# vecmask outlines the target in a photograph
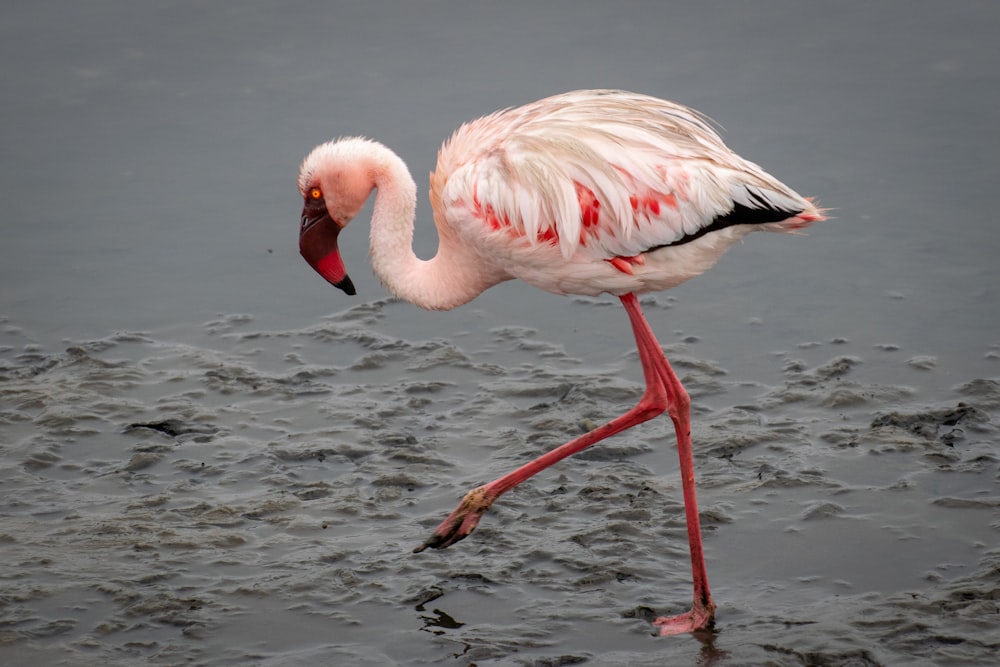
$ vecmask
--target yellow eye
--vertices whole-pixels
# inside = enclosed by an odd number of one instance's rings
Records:
[[[316,201],[322,199],[322,194],[321,190],[317,187],[312,187],[309,191],[308,195],[311,200]]]

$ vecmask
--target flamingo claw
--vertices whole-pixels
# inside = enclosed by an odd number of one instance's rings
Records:
[[[680,615],[669,617],[658,617],[653,622],[653,626],[657,628],[657,633],[661,636],[666,636],[704,631],[713,631],[715,624],[715,603],[709,600],[695,602],[691,610]]]
[[[428,548],[443,549],[463,539],[473,532],[484,513],[488,510],[496,496],[489,491],[486,486],[480,486],[468,492],[459,505],[434,531],[432,535],[422,544],[412,551],[417,554]]]

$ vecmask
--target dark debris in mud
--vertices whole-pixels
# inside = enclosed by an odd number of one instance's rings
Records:
[[[932,409],[916,412],[908,412],[894,411],[877,414],[870,425],[874,429],[892,428],[904,430],[916,436],[932,440],[938,440],[950,446],[965,437],[965,431],[985,432],[990,430],[990,416],[984,411],[971,404],[960,402],[953,407]]]
[[[208,424],[187,422],[177,419],[167,419],[158,421],[142,423],[138,422],[129,424],[126,428],[127,431],[140,430],[146,430],[160,433],[172,438],[179,438],[187,436],[197,437],[202,436],[210,436],[218,432],[218,428]]]

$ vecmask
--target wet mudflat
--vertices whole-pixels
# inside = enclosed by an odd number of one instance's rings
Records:
[[[1000,382],[974,377],[929,401],[911,386],[871,382],[855,345],[843,340],[772,352],[770,360],[783,381],[769,386],[738,377],[696,354],[697,341],[668,347],[697,405],[694,425],[710,573],[720,608],[716,636],[653,639],[647,622],[655,615],[682,611],[690,596],[683,514],[668,421],[658,420],[566,462],[501,499],[471,538],[445,552],[409,553],[467,489],[622,411],[641,394],[637,357],[628,352],[597,368],[537,332],[523,327],[488,326],[482,334],[409,341],[392,334],[409,305],[375,301],[296,330],[260,331],[246,315],[206,323],[210,344],[184,345],[141,333],[119,333],[52,353],[32,352],[8,326],[1,392],[5,438],[3,550],[5,557],[3,652],[22,660],[70,664],[121,662],[236,664],[653,664],[665,659],[730,664],[888,664],[907,658],[975,663],[996,652],[998,469],[996,445]],[[612,310],[596,303],[579,303],[583,317]],[[671,309],[649,300],[652,319],[668,317]]]
[[[796,665],[989,664],[1000,647],[1000,453],[999,237],[994,220],[997,84],[996,10],[989,3],[942,9],[933,3],[847,3],[821,10],[783,1],[687,10],[563,3],[499,12],[439,4],[416,11],[370,3],[353,8],[252,4],[237,11],[179,3],[150,7],[110,2],[80,7],[54,2],[6,11],[2,26],[5,140],[0,288],[0,657],[3,664]],[[692,104],[724,123],[728,142],[837,216],[800,238],[757,234],[732,251],[710,273],[669,293],[643,297],[644,309],[694,400],[692,420],[709,574],[719,608],[715,634],[653,638],[648,619],[687,608],[691,589],[671,424],[658,419],[562,463],[500,499],[471,537],[445,551],[410,554],[466,491],[626,410],[641,394],[641,374],[624,315],[614,299],[562,299],[511,283],[452,313],[426,313],[387,298],[366,266],[366,231],[360,221],[342,236],[345,258],[360,295],[354,301],[322,283],[296,255],[296,165],[313,144],[339,134],[369,134],[399,151],[422,183],[439,142],[464,119],[563,90],[598,86],[630,88]],[[425,257],[435,248],[428,210],[420,209],[415,243]]]

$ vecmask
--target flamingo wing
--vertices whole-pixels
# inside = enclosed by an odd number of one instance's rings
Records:
[[[615,91],[578,91],[486,117],[460,129],[443,149],[439,165],[450,160],[457,163],[444,185],[443,200],[450,205],[459,204],[484,226],[485,232],[524,238],[533,244],[557,245],[566,260],[581,251],[596,259],[628,257],[693,240],[713,230],[737,224],[770,224],[790,220],[788,227],[807,225],[815,207],[754,164],[742,159],[727,148],[704,116],[683,106],[650,97]]]

